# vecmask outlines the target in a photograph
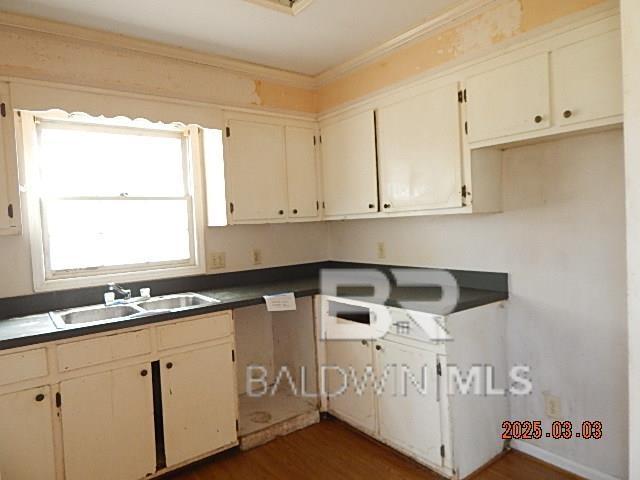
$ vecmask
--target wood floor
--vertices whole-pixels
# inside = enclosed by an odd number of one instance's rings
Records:
[[[360,434],[337,420],[327,420],[306,429],[278,439],[270,443],[247,452],[235,451],[223,454],[208,462],[171,476],[171,480],[290,480],[294,479],[321,480],[442,480],[439,476],[388,448]],[[509,479],[528,480],[575,480],[579,477],[563,472],[517,452],[511,452],[475,476],[472,480],[505,480]]]

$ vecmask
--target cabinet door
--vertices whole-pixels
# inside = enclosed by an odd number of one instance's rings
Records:
[[[544,53],[468,78],[466,82],[469,141],[473,142],[530,132],[550,127],[549,68],[548,54]]]
[[[461,172],[462,160],[460,129],[460,113],[458,97],[458,84],[456,83],[406,100],[399,103],[381,108],[377,111],[378,151],[382,211],[388,212],[444,208],[462,206],[461,186],[462,182]]]
[[[374,433],[376,429],[375,400],[375,391],[370,380],[358,393],[355,383],[361,384],[368,367],[373,374],[373,358],[371,342],[366,341],[328,341],[326,345],[327,359],[327,365],[335,368],[328,369],[325,374],[326,390],[329,395],[328,403],[330,410],[354,426],[370,433]]]
[[[162,397],[166,459],[168,467],[176,465],[216,451],[237,441],[236,423],[237,415],[236,403],[237,397],[232,347],[229,343],[165,357],[161,361]]]
[[[621,46],[620,32],[616,30],[560,49],[552,53],[552,80],[554,104],[554,117],[559,125],[565,125],[615,116],[623,114],[622,71]]]
[[[381,376],[387,368],[388,376],[383,394],[378,398],[380,437],[392,445],[410,452],[435,465],[442,465],[441,449],[442,441],[440,402],[438,398],[437,354],[381,340],[376,347],[376,359],[378,375]]]
[[[358,214],[376,212],[378,208],[377,189],[377,176],[374,115],[374,111],[368,111],[327,125],[322,128],[322,139],[323,179],[325,210],[327,216]]]
[[[286,219],[287,202],[284,127],[271,124],[237,120],[229,120],[229,135],[227,142],[229,154],[227,158],[231,201],[233,205],[231,216],[234,222],[250,222],[274,220],[282,220]]]
[[[138,479],[155,473],[156,467],[151,370],[149,365],[143,364],[60,382],[60,389],[62,402],[61,409],[66,480],[114,480]]]
[[[12,113],[9,101],[9,88],[7,83],[0,83],[0,235],[19,233],[18,189],[17,163],[15,157],[15,152],[13,134],[13,120]]]
[[[42,387],[0,396],[0,477],[4,480],[52,480],[56,479],[53,439],[52,408],[52,401],[49,387]]]
[[[317,179],[315,136],[314,130],[310,128],[290,127],[285,128],[286,138],[286,152],[289,208],[289,217],[293,219],[298,218],[317,218],[319,213]]]

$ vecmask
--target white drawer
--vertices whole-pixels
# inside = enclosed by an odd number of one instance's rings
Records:
[[[5,354],[0,355],[0,385],[4,385],[41,377],[48,376],[48,371],[46,349],[40,348],[17,353]]]
[[[158,328],[158,349],[161,350],[213,340],[231,335],[233,331],[232,318],[231,312],[227,311],[220,313],[214,314],[163,326]]]
[[[149,354],[151,350],[151,343],[149,329],[78,341],[57,346],[58,367],[61,372],[82,368],[140,355]]]

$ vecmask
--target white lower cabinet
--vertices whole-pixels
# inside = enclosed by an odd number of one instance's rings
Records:
[[[226,311],[182,319],[116,333],[94,335],[83,338],[40,345],[36,349],[11,351],[0,354],[0,364],[8,371],[0,377],[0,479],[5,480],[138,480],[167,473],[173,469],[237,445],[237,398],[234,331],[231,311]],[[43,386],[33,387],[41,379]]]
[[[65,476],[65,480],[93,480],[138,479],[153,474],[156,468],[151,370],[148,364],[132,366],[64,381],[60,384]]]
[[[232,344],[227,343],[164,357],[160,359],[165,447],[167,467],[171,467],[199,457],[235,443],[237,439],[236,424],[236,391]]]
[[[341,418],[367,432],[374,432],[376,428],[375,397],[373,389],[366,387],[360,393],[353,388],[354,380],[361,381],[368,367],[373,374],[374,363],[371,343],[367,341],[344,341],[336,340],[327,342],[326,350],[327,354],[326,390],[329,395],[328,402],[331,410]]]
[[[489,395],[484,388],[488,383],[484,368],[492,369],[491,378],[497,388],[507,389],[505,318],[502,303],[494,303],[444,316],[389,307],[392,326],[383,338],[372,342],[350,341],[319,341],[319,348],[323,348],[328,368],[324,375],[327,386],[327,411],[356,428],[449,478],[458,479],[466,478],[500,454],[504,447],[499,426],[509,418],[508,396],[503,393]],[[482,364],[480,391],[468,394],[458,391],[456,376],[450,377],[449,372],[467,378]],[[336,395],[344,376],[341,371],[346,372],[346,386]],[[442,327],[446,330],[448,340],[439,340]],[[366,375],[364,370],[368,367],[373,367]],[[449,377],[454,379],[449,386]]]
[[[376,346],[378,372],[386,377],[385,387],[378,399],[379,431],[380,437],[386,442],[402,450],[409,452],[434,465],[442,465],[443,459],[442,452],[443,440],[441,420],[440,389],[437,371],[438,357],[434,352],[381,340]]]
[[[0,477],[4,480],[54,480],[56,476],[55,467],[53,427],[52,418],[52,401],[50,387],[46,386],[0,395]]]

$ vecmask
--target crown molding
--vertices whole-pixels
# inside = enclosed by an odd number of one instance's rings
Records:
[[[314,89],[316,85],[314,78],[310,76],[260,65],[223,56],[214,55],[160,43],[108,32],[68,24],[31,16],[18,14],[4,11],[0,11],[0,26],[4,26],[74,39],[101,45],[183,61],[204,65],[229,71],[261,80],[267,80],[300,88]]]
[[[314,77],[317,86],[322,86],[346,75],[356,69],[373,62],[405,46],[439,30],[446,26],[483,11],[489,6],[499,3],[502,0],[463,0],[452,8],[448,9],[406,32],[354,58],[327,70]]]

